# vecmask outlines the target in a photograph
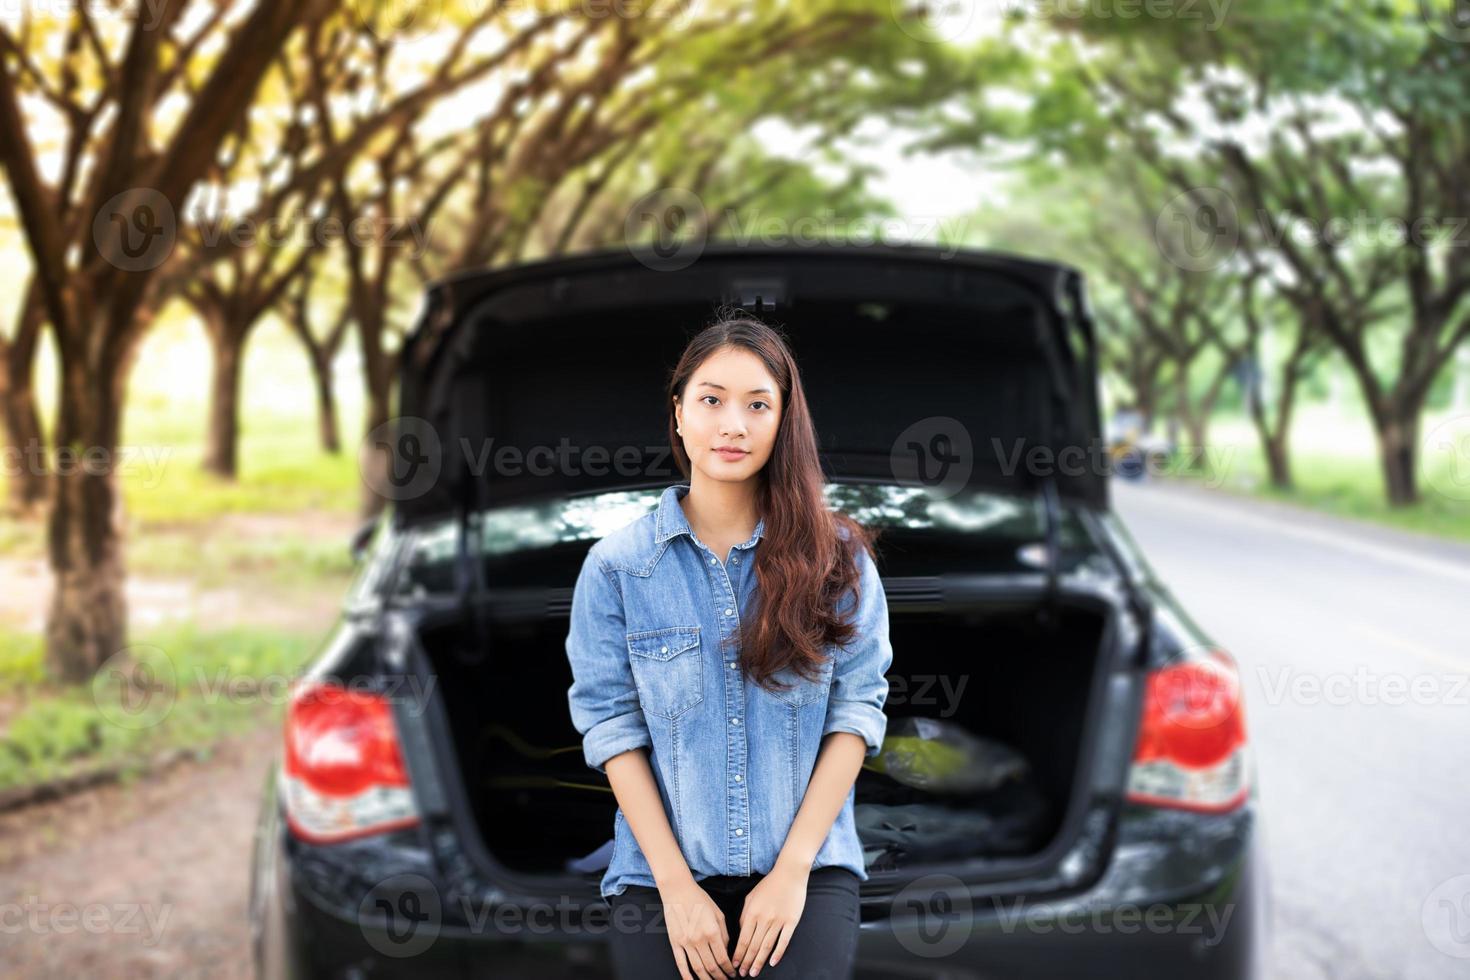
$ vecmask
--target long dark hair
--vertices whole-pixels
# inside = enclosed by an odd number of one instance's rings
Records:
[[[744,671],[763,688],[787,689],[771,675],[789,667],[806,679],[815,679],[825,658],[824,646],[847,644],[856,634],[856,621],[839,619],[837,605],[849,590],[858,593],[860,548],[872,556],[876,534],[846,514],[827,508],[815,429],[796,363],[781,330],[737,307],[720,306],[709,324],[690,340],[671,375],[665,401],[669,409],[668,436],[679,469],[688,480],[693,470],[678,433],[673,399],[681,401],[694,371],[712,354],[732,347],[747,350],[759,357],[780,388],[782,412],[772,453],[760,476],[757,505],[764,522],[763,536],[756,548],[757,610],[753,626],[741,629],[743,644],[740,658]],[[848,528],[848,540],[841,540],[839,528]]]

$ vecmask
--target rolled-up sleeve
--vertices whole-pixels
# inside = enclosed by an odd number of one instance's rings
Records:
[[[860,735],[867,745],[866,757],[878,755],[886,731],[887,717],[883,710],[890,689],[886,675],[893,661],[886,598],[876,565],[865,549],[859,549],[860,574],[856,618],[857,630],[855,638],[837,650],[826,718],[822,734],[844,731]],[[851,609],[850,597],[844,611]]]
[[[588,766],[604,774],[606,761],[625,751],[653,744],[637,693],[628,657],[622,596],[610,572],[594,552],[588,553],[574,588],[566,650],[574,680],[567,692],[572,723],[583,737],[584,758]]]

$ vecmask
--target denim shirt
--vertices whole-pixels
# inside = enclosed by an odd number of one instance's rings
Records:
[[[574,589],[566,648],[574,680],[568,690],[571,721],[582,736],[586,764],[605,774],[605,761],[629,749],[645,747],[668,820],[693,876],[766,874],[772,871],[810,779],[823,735],[843,730],[863,737],[867,758],[878,754],[886,729],[887,672],[892,660],[885,593],[872,558],[862,552],[856,638],[844,646],[830,646],[818,679],[806,681],[790,667],[773,675],[793,686],[780,693],[763,690],[738,667],[738,643],[723,651],[719,641],[740,631],[742,619],[752,612],[756,581],[753,564],[764,521],[726,556],[717,555],[695,536],[679,503],[690,485],[676,484],[663,491],[656,509],[596,542],[586,557]],[[631,885],[657,885],[620,807],[615,814],[613,855],[599,887],[604,900]],[[852,788],[811,866],[837,865],[869,879],[854,819]],[[845,617],[854,605],[849,591],[838,608]]]

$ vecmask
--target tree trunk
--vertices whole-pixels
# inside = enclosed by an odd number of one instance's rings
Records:
[[[48,468],[32,383],[36,344],[44,317],[44,310],[39,291],[33,284],[27,294],[13,339],[8,344],[0,338],[0,349],[4,355],[0,368],[0,419],[11,454],[4,455],[7,465],[7,510],[18,517],[35,516],[46,502],[49,492]]]
[[[118,419],[120,386],[110,378],[99,382],[79,366],[62,366],[63,412],[57,431],[58,460],[53,481],[54,498],[48,525],[48,555],[55,583],[46,626],[46,663],[51,672],[65,682],[86,682],[105,661],[125,648],[127,631],[121,501],[116,474]]]
[[[233,480],[237,477],[238,457],[240,374],[243,347],[243,336],[231,330],[223,323],[215,323],[208,328],[213,354],[211,384],[203,468],[219,477]]]
[[[390,420],[389,393],[384,384],[374,382],[373,372],[366,372],[365,379],[368,387],[365,437],[362,443],[359,458],[362,469],[363,494],[360,517],[365,520],[382,513],[387,500],[374,489],[386,485],[388,474],[389,456],[377,451],[368,435]]]
[[[364,520],[380,515],[388,501],[375,489],[386,485],[389,461],[387,455],[376,450],[372,433],[390,420],[394,361],[382,349],[385,323],[380,306],[359,302],[356,307],[355,316],[363,358],[363,377],[365,388],[367,417],[358,455],[363,485],[361,516]]]
[[[1294,490],[1294,480],[1291,469],[1290,457],[1285,432],[1273,434],[1269,433],[1263,434],[1262,444],[1266,459],[1270,483],[1276,489],[1288,492]]]
[[[1409,409],[1399,404],[1386,418],[1376,422],[1380,459],[1387,499],[1391,507],[1413,506],[1419,499],[1416,468],[1416,458],[1419,405]]]
[[[318,409],[319,437],[321,448],[326,454],[339,455],[341,450],[337,409],[333,387],[333,370],[331,353],[324,350],[313,354],[310,359],[316,390]]]
[[[8,385],[0,382],[3,393],[3,420],[7,443],[6,448],[7,493],[6,510],[17,517],[30,517],[38,514],[47,500],[49,487],[44,444],[28,374],[22,377],[10,376]]]

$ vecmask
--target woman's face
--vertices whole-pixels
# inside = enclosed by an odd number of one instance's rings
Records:
[[[772,453],[782,411],[780,388],[759,357],[742,348],[728,348],[710,355],[693,373],[685,389],[682,402],[676,402],[675,410],[683,445],[693,468],[712,480],[739,482],[760,473]],[[732,454],[719,452],[725,446],[744,451]]]

